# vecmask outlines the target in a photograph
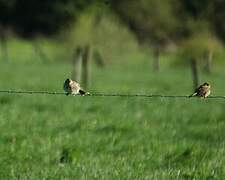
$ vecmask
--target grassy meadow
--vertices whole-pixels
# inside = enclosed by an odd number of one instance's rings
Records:
[[[225,101],[216,99],[176,99],[124,97],[76,97],[60,95],[28,95],[4,94],[0,93],[0,129],[1,133],[0,140],[0,179],[107,179],[203,179],[222,179],[225,175],[225,130]],[[147,58],[136,63],[112,64],[103,68],[92,66],[92,82],[88,92],[94,92],[153,93],[171,95],[189,95],[192,91],[192,82],[190,69],[185,67],[175,68],[163,66],[160,72],[156,73],[151,70],[151,64]],[[0,62],[0,84],[1,90],[33,90],[62,91],[63,80],[71,75],[71,64],[59,62],[47,64],[37,63],[8,63]],[[210,82],[213,87],[213,95],[224,95],[224,72],[217,68],[212,75],[202,74],[201,80]]]
[[[44,95],[6,94],[0,93],[0,179],[20,179],[24,180],[57,179],[103,179],[107,180],[116,179],[166,179],[222,179],[225,175],[225,110],[225,101],[221,99],[207,99],[203,100],[198,98],[184,99],[145,98],[139,97],[76,97],[60,95]],[[59,43],[60,39],[53,41],[37,40],[43,51],[47,56],[47,61],[43,61],[34,50],[32,43],[28,41],[12,38],[8,41],[9,63],[0,56],[0,90],[19,90],[52,91],[62,92],[63,81],[71,75],[71,61],[73,47],[79,44],[91,44],[101,52],[106,63],[104,69],[93,65],[91,72],[92,76],[88,92],[119,93],[137,93],[175,95],[188,95],[192,93],[192,79],[190,67],[184,63],[179,63],[174,57],[164,54],[161,58],[161,71],[156,73],[152,69],[152,55],[138,46],[134,37],[122,26],[114,23],[113,17],[105,17],[97,27],[92,27],[91,15],[84,15],[75,31],[71,33],[72,38]],[[206,81],[213,85],[212,95],[225,95],[224,72],[221,58],[217,58],[211,76],[201,72],[201,82]]]

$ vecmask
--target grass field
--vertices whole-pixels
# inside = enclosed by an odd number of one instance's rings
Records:
[[[137,98],[115,97],[77,97],[50,95],[16,95],[0,94],[0,179],[93,179],[166,179],[223,179],[225,175],[225,110],[225,100],[210,99],[202,100],[197,98],[187,99]],[[146,62],[135,65],[114,65],[101,69],[94,67],[90,92],[108,92],[157,93],[172,95],[189,95],[192,91],[191,74],[188,68],[173,69],[169,68],[163,68],[160,73],[154,73]],[[62,91],[62,83],[70,74],[71,70],[69,64],[35,64],[13,63],[9,64],[1,63],[0,68],[0,89]],[[202,81],[209,81],[213,87],[213,95],[225,95],[224,71],[216,71],[210,76],[203,74],[201,77]]]

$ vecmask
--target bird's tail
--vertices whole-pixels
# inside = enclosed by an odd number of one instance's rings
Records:
[[[194,93],[190,95],[189,98],[192,97],[193,97],[197,95],[197,93]]]
[[[79,91],[80,95],[89,95],[91,93],[87,92],[83,91],[85,90],[80,89]]]

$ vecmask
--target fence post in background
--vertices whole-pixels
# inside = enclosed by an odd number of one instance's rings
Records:
[[[197,62],[195,58],[194,57],[191,61],[191,65],[193,80],[193,87],[195,91],[196,87],[198,87],[199,83],[199,74],[197,64]]]
[[[204,57],[205,63],[205,67],[204,68],[207,73],[211,74],[212,70],[212,64],[213,56],[213,52],[209,50],[208,49],[205,53]]]
[[[77,80],[75,81],[80,82],[81,80],[82,64],[82,60],[83,56],[82,58],[83,54],[82,56],[83,52],[82,49],[79,45],[78,47],[74,49],[72,60],[72,79]]]
[[[90,78],[91,72],[90,74],[91,67],[90,67],[91,65],[90,50],[91,52],[90,45],[85,45],[84,47],[83,58],[82,64],[83,62],[83,67],[82,80],[84,88],[86,88],[87,89],[90,83],[90,80],[91,76]]]
[[[0,52],[2,55],[1,54],[2,59],[6,62],[9,62],[9,56],[8,51],[7,40],[5,36],[3,35],[5,34],[0,34],[0,45],[1,47]]]
[[[93,59],[98,66],[100,67],[104,67],[105,65],[103,58],[100,52],[96,49],[95,51],[94,49],[93,55]]]
[[[32,42],[34,49],[34,51],[37,56],[39,56],[39,58],[43,61],[41,62],[45,63],[49,62],[49,59],[45,53],[44,53],[43,49],[42,49],[40,44],[38,44],[40,43],[34,40],[33,44]]]
[[[153,70],[157,72],[160,70],[160,52],[159,48],[156,48],[153,53],[153,59],[154,57],[153,62]]]

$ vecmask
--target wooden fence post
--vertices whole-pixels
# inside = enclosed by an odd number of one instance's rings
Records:
[[[104,67],[105,65],[103,58],[101,54],[98,50],[94,50],[93,55],[93,59],[98,66],[100,67]]]
[[[90,45],[86,45],[84,48],[83,59],[83,69],[82,80],[84,88],[86,88],[87,89],[90,84],[90,77],[91,73],[90,72],[91,68],[90,65],[91,67],[90,60],[91,62],[90,53]]]
[[[49,62],[49,58],[47,56],[44,52],[42,48],[42,47],[37,40],[34,40],[33,44],[32,42],[34,49],[34,51],[39,57],[42,61],[44,63],[48,63]]]
[[[193,80],[193,87],[195,91],[196,87],[198,87],[199,83],[199,74],[197,64],[197,62],[195,58],[194,57],[191,61],[191,65]]]
[[[4,34],[1,34],[0,37],[0,42],[1,50],[0,50],[2,54],[2,58],[5,62],[9,62],[9,58],[8,49],[7,42],[6,38]]]
[[[72,72],[72,79],[76,80],[78,82],[82,81],[81,80],[82,64],[82,60],[83,56],[82,58],[83,51],[81,47],[80,46],[78,47],[75,49],[74,49],[72,61],[72,67],[73,65]]]
[[[205,53],[204,57],[205,63],[205,67],[204,68],[207,73],[211,74],[212,70],[212,64],[213,56],[213,52],[209,50],[208,49]]]
[[[159,48],[156,48],[153,53],[153,59],[154,57],[153,62],[153,70],[157,72],[160,70],[160,52]]]

